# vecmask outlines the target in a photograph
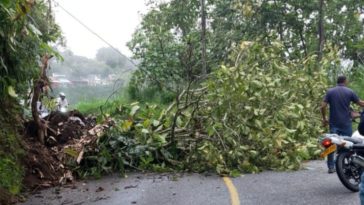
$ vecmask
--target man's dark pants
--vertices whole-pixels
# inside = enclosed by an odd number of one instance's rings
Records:
[[[347,126],[343,128],[340,128],[333,126],[330,125],[330,133],[335,134],[337,134],[341,136],[346,136],[351,137],[352,133],[352,126],[350,123],[350,126]],[[334,159],[335,153],[332,153],[328,155],[327,161],[327,165],[329,169],[335,168],[335,161]]]

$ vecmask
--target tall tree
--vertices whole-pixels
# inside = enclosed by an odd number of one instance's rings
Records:
[[[201,58],[202,62],[202,74],[205,75],[207,74],[207,70],[206,53],[206,15],[205,4],[205,0],[200,0],[201,4],[201,48],[202,54]]]
[[[323,54],[324,43],[325,39],[324,34],[324,22],[323,24],[324,18],[324,0],[320,0],[319,5],[319,13],[318,30],[318,34],[319,38],[318,45],[318,61],[321,61]]]
[[[201,74],[201,63],[200,59],[201,55],[201,39],[200,30],[198,24],[200,10],[199,9],[199,0],[188,1],[186,0],[174,0],[167,3],[160,4],[158,7],[153,9],[144,16],[141,26],[137,29],[128,45],[134,54],[134,58],[140,60],[139,66],[139,70],[135,75],[134,81],[141,83],[147,87],[154,86],[175,92],[177,92],[184,83],[189,79],[194,78]]]

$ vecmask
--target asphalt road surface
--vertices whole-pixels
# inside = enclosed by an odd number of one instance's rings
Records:
[[[354,193],[346,189],[339,180],[336,174],[328,174],[324,161],[312,161],[305,164],[305,169],[293,172],[273,172],[269,171],[258,174],[249,174],[234,178],[223,178],[215,175],[187,174],[147,174],[135,173],[131,174],[126,178],[120,178],[116,176],[108,176],[100,180],[90,181],[82,181],[77,183],[72,187],[52,188],[35,194],[29,197],[25,205],[120,205],[138,204],[139,205],[240,205],[299,205],[303,204],[314,205],[334,205],[338,204],[353,205],[360,205],[358,193]]]

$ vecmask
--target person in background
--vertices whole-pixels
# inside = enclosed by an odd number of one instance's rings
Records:
[[[347,87],[348,83],[346,76],[339,76],[337,79],[337,83],[336,87],[330,88],[327,92],[321,104],[321,109],[323,125],[325,126],[329,125],[330,133],[334,133],[343,136],[347,136],[351,137],[352,133],[352,118],[350,104],[352,102],[359,105],[359,106],[364,107],[364,101],[360,100],[356,93],[354,91]],[[335,173],[335,165],[334,160],[335,152],[328,155],[327,163],[328,169],[328,173]],[[326,117],[326,113],[327,105],[329,105],[329,112],[330,110],[329,121]]]
[[[43,105],[42,101],[38,100],[40,101],[37,101],[37,112],[38,112],[40,117],[43,118],[47,116],[48,116],[49,112],[47,108]]]
[[[59,111],[63,108],[67,108],[69,104],[68,103],[67,98],[66,100],[66,96],[62,91],[59,95],[59,98],[57,100],[57,110]]]

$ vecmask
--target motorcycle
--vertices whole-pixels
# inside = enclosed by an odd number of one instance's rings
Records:
[[[344,186],[348,189],[354,192],[359,192],[360,177],[364,169],[364,137],[362,136],[357,131],[350,137],[344,136],[340,136],[336,134],[324,134],[323,138],[320,140],[321,144],[325,149],[321,154],[322,159],[323,158],[332,153],[336,151],[335,164],[338,177]]]

